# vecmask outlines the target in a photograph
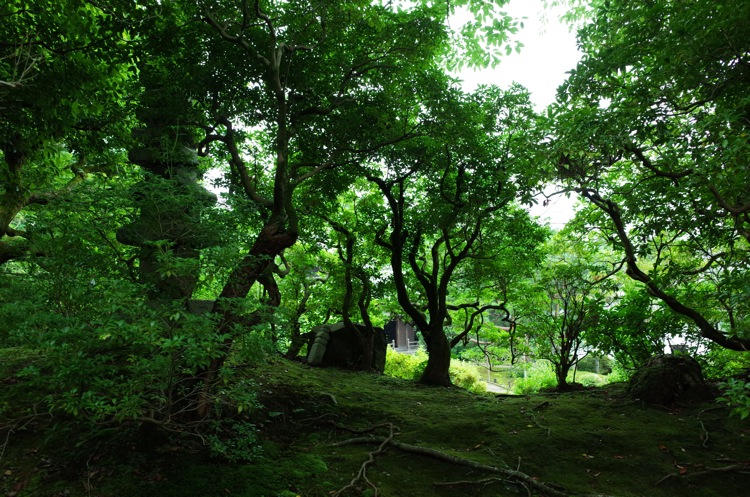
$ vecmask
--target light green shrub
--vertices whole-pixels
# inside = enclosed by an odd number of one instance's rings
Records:
[[[516,379],[513,385],[513,393],[521,395],[535,393],[542,389],[549,388],[554,388],[557,384],[557,382],[553,367],[550,362],[542,360],[532,363],[525,371],[525,375]]]
[[[594,373],[578,371],[576,375],[576,381],[582,385],[588,387],[596,387],[601,386],[607,383],[608,381],[606,377],[602,377]],[[572,373],[567,380],[572,381]]]
[[[415,381],[420,378],[426,366],[428,355],[424,350],[420,349],[414,355],[400,354],[389,347],[387,351],[385,369],[384,373],[388,376]],[[483,393],[487,391],[484,383],[481,379],[479,372],[473,364],[464,361],[456,360],[452,360],[449,374],[450,374],[451,381],[454,385],[475,393]]]
[[[409,380],[418,380],[425,368],[428,357],[425,351],[420,349],[413,355],[399,353],[388,346],[386,356],[386,361],[384,373],[388,376]]]
[[[455,359],[451,361],[450,374],[451,381],[454,385],[467,390],[473,393],[486,393],[487,389],[485,384],[481,379],[480,373],[474,364],[460,360]]]

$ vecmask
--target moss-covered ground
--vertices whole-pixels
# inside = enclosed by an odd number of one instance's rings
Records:
[[[356,437],[389,435],[388,422],[399,428],[394,441],[428,448],[490,466],[519,471],[565,495],[740,497],[750,495],[750,423],[728,416],[728,410],[717,404],[667,407],[645,407],[624,397],[622,386],[615,385],[569,393],[522,396],[473,395],[457,389],[433,388],[382,376],[314,368],[279,359],[245,371],[256,380],[264,408],[252,416],[261,436],[261,452],[253,462],[229,463],[210,454],[197,437],[179,433],[145,433],[134,423],[130,429],[101,427],[93,432],[69,419],[53,419],[27,410],[41,399],[7,366],[0,377],[0,437],[0,492],[7,497],[40,496],[169,496],[192,497],[235,496],[256,497],[329,496],[349,483],[378,443],[334,445]],[[504,476],[404,451],[389,446],[366,471],[379,496],[542,496],[544,492],[504,480]],[[361,482],[342,495],[375,496],[373,488]],[[382,425],[366,435],[352,432]]]

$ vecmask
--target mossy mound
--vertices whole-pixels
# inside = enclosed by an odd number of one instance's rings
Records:
[[[624,383],[579,391],[520,396],[471,394],[457,388],[435,388],[385,376],[327,368],[312,368],[300,363],[277,359],[239,370],[256,384],[261,407],[247,421],[257,425],[258,452],[251,461],[227,460],[209,449],[195,433],[170,431],[149,445],[139,439],[153,436],[130,421],[120,426],[91,427],[70,418],[34,415],[40,395],[30,389],[18,372],[20,363],[33,360],[17,351],[0,364],[0,496],[37,497],[64,495],[71,497],[229,497],[328,497],[350,484],[393,427],[393,442],[375,455],[366,475],[382,497],[454,497],[458,495],[486,497],[610,495],[620,497],[671,497],[678,495],[709,497],[745,497],[750,486],[748,425],[722,404],[673,405],[669,410],[646,408],[624,396]],[[374,496],[374,487],[360,481],[341,497]],[[508,471],[518,471],[528,478],[521,481],[510,478]],[[33,419],[23,416],[24,426],[14,422],[27,408]],[[425,450],[406,451],[404,445]],[[487,469],[492,467],[506,471],[502,474]],[[532,484],[546,484],[546,491]],[[434,458],[436,451],[448,457]],[[458,464],[462,459],[475,465]]]
[[[715,396],[711,387],[705,382],[699,363],[691,357],[683,355],[673,355],[669,354],[652,358],[648,363],[634,374],[629,383],[627,393],[633,398],[647,404],[651,404],[668,406],[677,403],[693,403],[709,400]]]

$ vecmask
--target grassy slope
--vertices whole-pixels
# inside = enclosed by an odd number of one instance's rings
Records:
[[[394,423],[399,429],[396,441],[433,448],[488,465],[516,469],[575,494],[601,494],[619,496],[745,496],[750,485],[750,476],[734,471],[687,478],[672,477],[655,485],[668,474],[689,474],[750,460],[750,447],[745,440],[750,424],[727,416],[727,409],[704,405],[676,409],[644,408],[620,396],[617,387],[566,394],[519,397],[475,396],[456,389],[431,388],[381,376],[311,368],[299,364],[278,360],[249,372],[260,385],[266,410],[256,420],[265,435],[264,456],[249,464],[229,464],[210,458],[193,437],[174,435],[158,444],[111,430],[94,439],[82,439],[69,423],[51,423],[45,418],[36,418],[29,425],[2,432],[0,443],[8,438],[0,462],[0,490],[4,495],[33,496],[238,496],[254,497],[325,496],[349,483],[376,444],[334,447],[332,443],[359,436],[339,427],[363,429],[381,423]],[[525,489],[501,481],[483,486],[439,487],[434,483],[488,478],[494,475],[389,448],[367,472],[382,496],[528,496]],[[0,404],[9,418],[13,404],[26,404],[32,394],[6,373],[0,379]],[[374,434],[385,436],[388,430],[381,428]]]

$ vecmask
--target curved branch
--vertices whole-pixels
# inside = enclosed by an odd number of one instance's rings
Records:
[[[272,64],[270,60],[257,52],[246,40],[238,36],[233,36],[209,13],[205,11],[204,16],[205,21],[213,27],[220,35],[224,39],[239,46],[257,60],[267,67],[271,67]]]
[[[738,215],[750,212],[750,204],[743,205],[736,207],[729,205],[714,185],[710,184],[708,186],[710,191],[716,199],[720,206],[728,212],[733,215]]]
[[[684,171],[676,173],[668,171],[661,170],[652,163],[651,160],[646,157],[642,150],[633,145],[626,145],[624,150],[631,152],[638,160],[641,164],[658,176],[668,178],[675,180],[686,177],[694,173],[694,169],[688,169]]]
[[[650,293],[664,302],[669,308],[692,321],[698,328],[702,336],[728,349],[738,351],[750,351],[750,340],[736,335],[727,336],[710,323],[699,311],[684,304],[673,296],[667,293],[638,266],[634,248],[627,233],[619,208],[614,201],[602,198],[597,191],[589,189],[580,189],[579,193],[593,203],[610,217],[615,227],[616,232],[625,252],[627,268],[626,272],[631,278],[644,284]]]
[[[211,135],[212,140],[224,143],[230,155],[230,167],[239,175],[242,186],[247,196],[259,205],[269,209],[273,208],[274,204],[272,200],[261,195],[253,185],[246,166],[237,146],[233,126],[230,120],[226,118],[221,118],[217,121],[226,127],[226,134],[222,136],[218,135]]]

